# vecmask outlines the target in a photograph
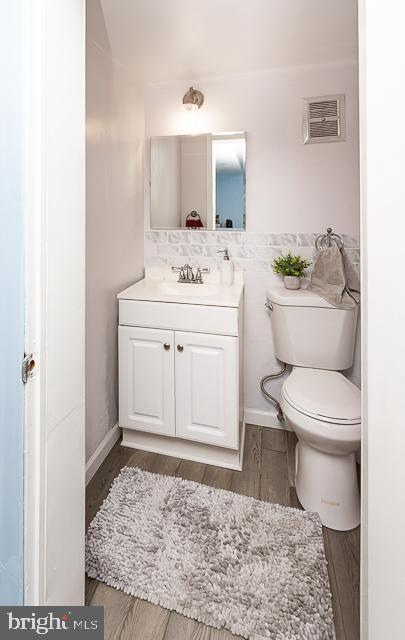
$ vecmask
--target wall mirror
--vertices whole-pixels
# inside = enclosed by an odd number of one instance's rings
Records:
[[[246,179],[246,132],[225,133],[155,137],[151,139],[151,229],[245,229],[246,209],[245,205]]]

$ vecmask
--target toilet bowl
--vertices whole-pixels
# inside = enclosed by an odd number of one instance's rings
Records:
[[[336,530],[351,530],[360,524],[360,498],[357,477],[355,453],[361,444],[360,390],[338,371],[295,367],[282,387],[281,404],[287,423],[298,437],[296,452],[296,489],[299,500],[305,509],[318,512],[323,525]]]

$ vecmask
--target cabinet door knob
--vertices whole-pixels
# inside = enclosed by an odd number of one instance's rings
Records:
[[[177,345],[177,349],[179,352],[183,352],[184,348],[183,345],[179,344]]]
[[[170,350],[170,344],[168,343],[164,343],[164,348],[166,351]]]

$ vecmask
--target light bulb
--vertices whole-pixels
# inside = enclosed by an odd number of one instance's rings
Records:
[[[197,111],[198,111],[198,105],[193,103],[185,103],[184,106],[185,110],[190,112]]]

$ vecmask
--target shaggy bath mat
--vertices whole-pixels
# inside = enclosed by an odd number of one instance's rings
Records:
[[[284,507],[178,478],[154,474],[125,466],[115,480],[108,496],[90,525],[87,536],[86,569],[88,575],[127,593],[217,628],[225,628],[235,634],[254,640],[329,640],[335,638],[331,600],[321,524],[317,514]]]

